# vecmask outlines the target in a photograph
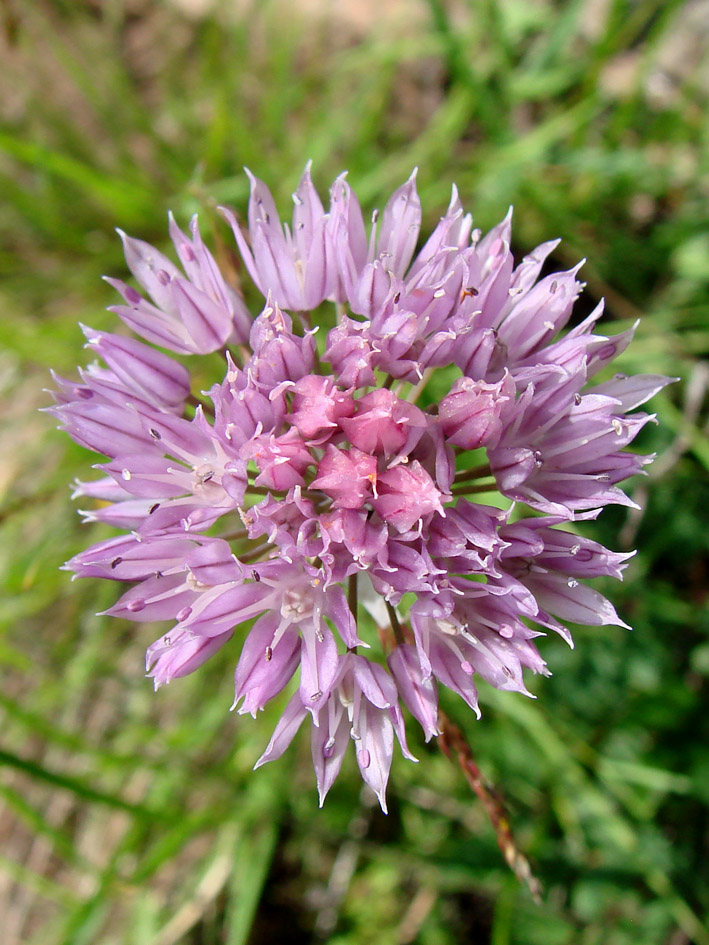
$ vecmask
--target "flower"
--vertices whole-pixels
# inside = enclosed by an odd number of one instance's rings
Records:
[[[153,302],[119,280],[110,280],[127,302],[113,309],[144,341],[85,329],[89,347],[104,360],[80,372],[79,382],[58,378],[53,413],[75,441],[105,456],[100,480],[77,484],[76,494],[93,504],[85,516],[123,531],[75,556],[66,566],[81,577],[103,577],[130,585],[107,613],[140,622],[171,621],[172,627],[147,651],[147,669],[157,687],[195,670],[217,650],[239,639],[234,708],[254,716],[287,687],[292,696],[258,765],[279,757],[308,716],[312,724],[312,753],[321,804],[339,771],[350,740],[363,778],[375,790],[383,809],[395,735],[408,758],[401,705],[405,706],[430,740],[438,735],[438,684],[453,690],[478,714],[477,681],[528,695],[522,672],[548,673],[534,641],[549,629],[572,641],[564,622],[624,625],[607,599],[581,581],[603,575],[620,578],[630,555],[615,553],[576,533],[575,526],[610,504],[634,505],[618,485],[652,459],[624,450],[651,416],[632,411],[668,383],[669,378],[647,375],[592,382],[630,342],[633,330],[609,337],[595,333],[602,306],[570,328],[579,268],[538,278],[555,243],[545,243],[516,265],[510,250],[511,215],[483,236],[463,212],[455,188],[448,210],[416,256],[422,214],[414,175],[393,194],[368,239],[361,209],[343,174],[334,182],[327,213],[314,189],[308,165],[296,193],[292,229],[282,227],[267,186],[253,177],[247,231],[225,210],[248,271],[266,303],[253,320],[240,295],[220,273],[193,220],[189,239],[170,218],[170,232],[184,271],[153,247],[122,234],[128,266]],[[187,368],[153,344],[182,355],[223,351],[224,375],[200,398],[193,393]],[[438,400],[427,393],[434,372],[447,392]]]

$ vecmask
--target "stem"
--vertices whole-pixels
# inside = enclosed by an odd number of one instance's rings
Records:
[[[214,410],[213,406],[202,401],[192,394],[189,394],[185,403],[192,405],[196,409],[200,406],[204,413],[214,418]]]
[[[408,403],[415,403],[427,384],[434,370],[432,367],[425,370],[421,379],[408,393],[405,398]]]
[[[242,352],[243,354],[243,345],[238,347],[227,347],[226,350],[230,355],[232,360],[235,364],[237,368],[242,369],[243,367]]]
[[[356,624],[357,623],[358,605],[357,580],[357,575],[355,573],[349,577],[348,584],[348,605]]]
[[[248,538],[248,533],[245,529],[241,529],[236,531],[224,533],[218,536],[221,539],[227,541],[236,541]]]
[[[497,491],[497,482],[493,482],[488,484],[470,485],[464,485],[450,490],[450,494],[453,496],[463,496],[471,494],[483,493]]]
[[[438,720],[441,731],[438,743],[444,754],[452,761],[457,762],[466,780],[483,805],[495,831],[498,844],[508,865],[520,881],[527,886],[535,902],[541,903],[541,884],[533,874],[528,860],[518,848],[512,835],[508,815],[502,798],[494,788],[488,785],[473,756],[472,750],[461,729],[448,718],[443,711],[439,710]]]
[[[284,490],[278,490],[255,486],[249,483],[247,489],[247,493],[251,493],[257,495],[268,496],[274,494],[276,494],[278,498],[282,498],[283,496],[277,493],[284,493]]]
[[[387,601],[385,601],[386,606],[390,620],[391,625],[396,641],[398,645],[403,645],[405,641],[404,635],[394,607]]]
[[[251,563],[258,559],[261,554],[269,548],[269,543],[265,541],[265,543],[239,557],[238,556],[238,561],[243,564]]]
[[[317,504],[318,502],[322,508],[324,504],[323,499],[325,498],[324,494],[318,490],[312,490],[308,488],[301,488],[301,494],[304,498],[308,498]]]
[[[491,467],[489,463],[485,463],[456,474],[454,481],[455,483],[459,483],[475,479],[481,478],[488,475],[492,475]]]
[[[358,602],[357,579],[357,573],[349,576],[348,583],[348,595],[347,599],[349,608],[355,622],[355,627],[357,627],[358,613]],[[355,646],[353,647],[348,647],[348,652],[356,653],[358,648]]]

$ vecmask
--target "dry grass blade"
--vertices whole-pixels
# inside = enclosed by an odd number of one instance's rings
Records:
[[[535,902],[540,905],[542,889],[540,882],[534,875],[527,859],[518,847],[513,837],[507,812],[503,800],[497,791],[488,784],[475,760],[469,743],[461,729],[439,710],[438,720],[441,731],[438,742],[445,755],[458,764],[466,780],[484,806],[495,832],[498,844],[507,863],[519,880],[527,886]]]

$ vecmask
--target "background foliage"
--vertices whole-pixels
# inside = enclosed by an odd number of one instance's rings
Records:
[[[707,1],[703,0],[402,0],[317,3],[258,2],[7,0],[0,7],[3,70],[0,74],[0,385],[3,394],[0,460],[0,669],[0,891],[5,945],[196,945],[328,941],[336,945],[487,943],[494,945],[707,945],[709,903],[709,663],[706,393],[709,305]],[[644,511],[609,510],[585,532],[617,548],[640,547],[623,585],[607,589],[635,632],[603,627],[577,631],[575,651],[550,638],[541,645],[555,676],[530,682],[539,701],[484,690],[482,722],[451,699],[445,709],[466,731],[482,770],[505,794],[516,838],[545,888],[538,906],[506,869],[485,814],[452,764],[432,745],[415,744],[419,766],[395,759],[386,819],[349,768],[318,812],[307,745],[302,741],[278,763],[250,773],[275,721],[230,716],[232,652],[155,695],[142,675],[142,651],[157,633],[100,617],[117,590],[98,581],[72,583],[58,565],[99,535],[79,525],[65,485],[94,461],[39,414],[50,366],[65,374],[81,361],[79,319],[101,329],[114,323],[103,309],[115,299],[98,277],[125,271],[113,226],[162,244],[168,207],[182,219],[195,210],[228,263],[227,233],[213,210],[220,201],[246,208],[245,163],[272,185],[284,210],[307,158],[322,189],[344,166],[366,206],[375,207],[417,164],[427,226],[444,210],[452,180],[484,229],[515,205],[516,253],[561,234],[556,268],[587,256],[585,312],[604,294],[611,332],[643,319],[619,370],[677,374],[683,380],[653,401],[660,423],[644,433],[640,449],[660,454],[648,477],[631,486]]]

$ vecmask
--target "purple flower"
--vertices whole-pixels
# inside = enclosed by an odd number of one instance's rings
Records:
[[[349,738],[355,742],[357,762],[364,780],[376,793],[382,808],[386,812],[385,790],[391,764],[395,733],[406,758],[415,761],[407,747],[397,688],[393,680],[382,667],[352,652],[348,652],[338,657],[336,673],[332,680],[327,699],[314,717],[315,724],[312,731],[312,753],[321,804],[339,772]],[[257,763],[257,767],[280,756],[289,744],[306,714],[306,708],[298,692],[288,705],[266,750]]]
[[[211,253],[203,245],[195,216],[191,222],[191,241],[170,217],[170,234],[184,270],[184,274],[166,257],[156,249],[143,241],[131,238],[121,231],[127,264],[134,277],[149,294],[154,305],[147,301],[135,289],[116,279],[108,279],[109,283],[119,290],[127,304],[111,307],[130,328],[150,342],[180,353],[205,353],[222,348],[228,341],[239,342],[246,339],[251,319],[241,297],[224,280]]]
[[[576,533],[579,524],[610,504],[633,504],[618,485],[652,459],[625,449],[651,416],[633,411],[671,380],[660,376],[620,376],[587,386],[630,342],[632,331],[609,338],[594,332],[602,307],[569,330],[579,268],[537,279],[554,243],[545,243],[516,265],[510,251],[510,214],[484,237],[472,227],[454,190],[449,209],[417,255],[421,213],[414,175],[393,194],[368,236],[360,207],[343,175],[334,182],[327,212],[316,193],[307,167],[296,193],[292,228],[282,227],[270,192],[253,176],[246,232],[226,210],[247,268],[266,303],[254,320],[203,244],[194,219],[189,238],[170,220],[170,232],[183,270],[143,241],[123,237],[128,267],[153,301],[118,280],[111,280],[127,302],[114,310],[146,341],[179,354],[224,352],[224,372],[199,399],[182,364],[142,341],[85,329],[88,345],[103,361],[80,372],[79,382],[58,378],[53,414],[76,441],[102,455],[102,478],[76,487],[90,507],[84,516],[122,530],[67,562],[78,577],[105,577],[129,585],[108,613],[139,622],[171,621],[172,627],[148,649],[147,667],[156,687],[195,670],[218,649],[238,639],[234,709],[254,716],[286,689],[292,694],[259,765],[279,757],[307,717],[311,719],[313,761],[321,803],[337,776],[350,740],[363,778],[384,807],[395,736],[407,758],[402,703],[430,738],[438,736],[438,685],[455,691],[478,715],[478,681],[528,695],[523,670],[548,674],[535,642],[549,629],[572,641],[566,622],[625,626],[608,600],[581,581],[602,575],[621,578],[627,559]],[[427,382],[436,371],[438,400],[428,395]],[[326,300],[337,304],[331,315],[320,306]]]
[[[247,171],[251,184],[251,195],[248,214],[248,233],[250,245],[232,213],[224,208],[224,213],[232,227],[236,241],[250,275],[264,296],[269,296],[280,307],[298,311],[306,311],[314,308],[333,293],[337,275],[327,217],[312,183],[309,163],[293,196],[294,206],[292,230],[282,226],[272,197],[266,185]]]

